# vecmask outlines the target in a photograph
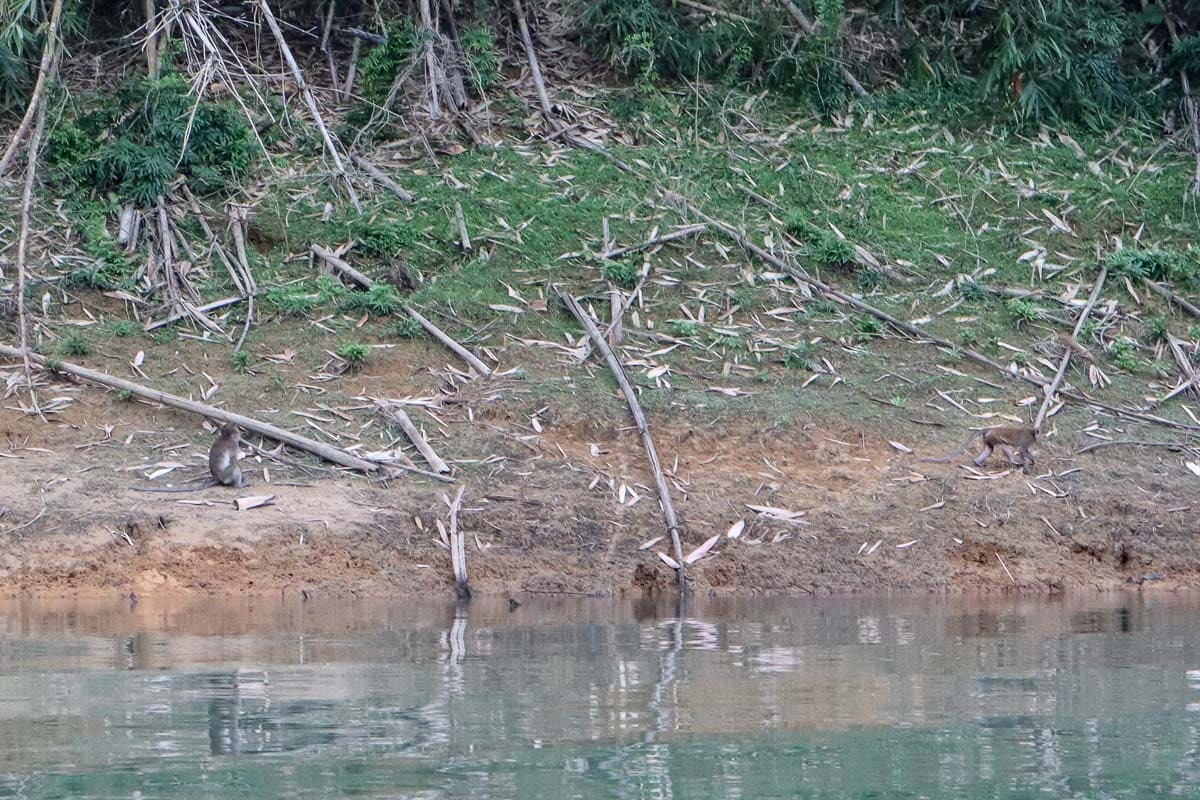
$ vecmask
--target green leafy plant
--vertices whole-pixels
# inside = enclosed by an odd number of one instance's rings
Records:
[[[194,97],[186,77],[170,71],[159,78],[135,77],[123,83],[114,94],[83,99],[78,105],[71,105],[48,137],[45,160],[55,176],[96,195],[112,192],[122,202],[131,202],[142,208],[153,206],[178,177],[200,195],[227,189],[248,174],[258,155],[258,145],[241,110],[232,105]]]
[[[965,327],[960,329],[958,336],[958,340],[961,345],[965,347],[974,347],[978,342],[978,333],[974,328]]]
[[[236,351],[233,355],[233,370],[240,374],[244,374],[248,372],[249,365],[251,358],[251,353],[245,349]]]
[[[1158,248],[1142,249],[1126,248],[1109,254],[1105,260],[1106,265],[1114,275],[1138,279],[1146,279],[1154,281],[1170,281],[1191,287],[1197,286],[1200,275],[1200,266],[1195,258],[1191,258],[1175,250]]]
[[[305,315],[319,305],[321,299],[318,294],[304,291],[295,287],[274,287],[266,293],[266,302],[280,313],[289,316],[300,317]]]
[[[633,262],[629,260],[606,260],[603,269],[604,278],[619,287],[628,290],[633,289],[637,284],[640,268]]]
[[[1113,342],[1109,351],[1114,364],[1123,371],[1130,372],[1137,372],[1141,365],[1136,353],[1136,349],[1132,342],[1123,339]]]
[[[360,343],[344,343],[336,350],[336,354],[345,361],[353,368],[359,367],[365,363],[369,356],[372,348],[368,345]]]
[[[128,389],[121,389],[117,395],[117,399],[122,402],[126,402],[132,399],[133,396],[131,391]]]
[[[962,297],[966,300],[972,302],[980,302],[987,298],[988,294],[985,288],[974,280],[968,280],[959,285],[959,291]]]
[[[667,322],[667,330],[673,336],[682,338],[696,336],[700,329],[697,323],[687,320],[671,320]]]
[[[1153,342],[1163,342],[1167,341],[1170,331],[1170,320],[1165,316],[1160,315],[1150,318],[1146,323],[1147,337]]]
[[[140,329],[136,324],[129,320],[115,320],[108,323],[108,329],[111,334],[117,337],[124,338],[134,335]]]
[[[790,369],[811,370],[815,357],[815,348],[810,341],[802,341],[795,344],[787,350],[784,359],[784,365]]]
[[[394,313],[402,307],[402,300],[395,287],[382,283],[375,283],[370,289],[364,292],[352,292],[346,295],[345,308],[356,311],[364,311],[379,316],[386,316]]]
[[[478,94],[482,94],[500,79],[501,58],[494,34],[490,28],[483,26],[471,26],[460,30],[460,39],[466,55],[473,84]]]
[[[93,351],[91,343],[85,335],[79,331],[71,331],[60,340],[57,350],[61,355],[78,357],[91,355]]]
[[[395,336],[402,338],[413,339],[423,337],[425,333],[424,329],[413,317],[406,317],[394,325],[392,329]]]
[[[1015,321],[1018,327],[1022,324],[1036,321],[1040,316],[1040,312],[1038,307],[1034,302],[1019,298],[1014,298],[1007,301],[1005,305],[1007,311]]]
[[[855,327],[858,333],[863,336],[869,338],[877,337],[882,335],[885,329],[885,325],[883,321],[874,316],[862,315],[855,320]]]

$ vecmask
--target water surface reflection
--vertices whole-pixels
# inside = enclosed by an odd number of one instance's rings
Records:
[[[0,797],[321,797],[325,796],[529,798],[544,797],[1097,797],[1190,796],[1200,757],[1200,670],[1196,600],[1123,596],[1106,599],[990,602],[953,599],[726,600],[694,603],[684,612],[626,602],[532,599],[511,613],[506,604],[428,605],[377,602],[143,601],[131,609],[127,603],[17,601],[0,605]]]

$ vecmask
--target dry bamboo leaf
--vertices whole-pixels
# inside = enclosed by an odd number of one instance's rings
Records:
[[[692,564],[704,557],[721,538],[720,533],[711,537],[685,557],[685,564]]]
[[[939,501],[918,510],[922,512],[939,509],[945,506],[945,501]]]
[[[677,570],[680,568],[677,562],[669,556],[661,552],[655,552],[661,560],[670,567]]]
[[[666,537],[663,536],[658,536],[641,544],[638,548],[639,551],[643,551],[649,549],[661,541]]]
[[[794,520],[806,515],[806,511],[793,511],[777,507],[755,505],[747,504],[747,508],[759,514],[786,521]]]
[[[882,539],[878,540],[867,550],[866,555],[870,555],[878,549],[882,543]]]
[[[912,454],[914,450],[898,442],[889,440],[889,445],[898,451],[907,454]]]
[[[897,545],[895,549],[905,549],[909,548],[919,542],[919,538],[918,540],[913,540]]]
[[[727,532],[726,536],[731,539],[738,539],[742,534],[745,528],[745,521],[740,519],[732,525]]]
[[[1185,462],[1186,468],[1196,476],[1200,477],[1200,464],[1193,462]]]

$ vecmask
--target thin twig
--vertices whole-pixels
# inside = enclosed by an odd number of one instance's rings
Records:
[[[1045,395],[1033,425],[1034,430],[1040,432],[1047,413],[1058,389],[1064,378],[1069,365],[1072,349],[1069,345],[1065,350],[1054,378],[1048,386],[1044,388]],[[1071,336],[1071,342],[1075,343],[1100,295],[1107,276],[1107,271],[1106,267],[1102,267],[1087,302],[1077,321]]]

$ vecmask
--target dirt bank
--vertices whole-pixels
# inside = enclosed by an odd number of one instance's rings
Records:
[[[696,591],[708,594],[876,592],[893,590],[1046,592],[1139,585],[1149,578],[1155,587],[1200,584],[1200,556],[1190,504],[1191,478],[1167,449],[1113,447],[1078,456],[1066,433],[1042,444],[1034,476],[996,465],[977,474],[961,466],[921,464],[872,431],[793,422],[769,428],[759,422],[725,423],[717,433],[679,419],[656,422],[655,432],[691,549],[743,519],[746,528],[737,541],[726,539],[690,572]],[[249,458],[252,486],[241,495],[274,494],[272,506],[238,512],[229,488],[176,495],[135,492],[147,473],[179,463],[171,479],[200,475],[208,435],[179,413],[124,401],[95,389],[58,386],[75,400],[48,424],[11,410],[3,412],[5,447],[0,493],[5,510],[0,574],[5,594],[187,594],[306,593],[310,595],[435,596],[452,594],[449,553],[438,543],[437,520],[446,518],[445,485],[414,477],[383,483]],[[672,575],[655,554],[664,544],[640,551],[639,545],[663,533],[661,515],[636,432],[570,412],[542,411],[536,432],[522,403],[489,400],[483,393],[470,425],[462,407],[442,420],[454,433],[442,440],[466,489],[463,523],[469,532],[468,563],[472,586],[483,595],[549,592],[614,594],[670,589]],[[757,515],[749,504],[804,512],[791,522]]]

